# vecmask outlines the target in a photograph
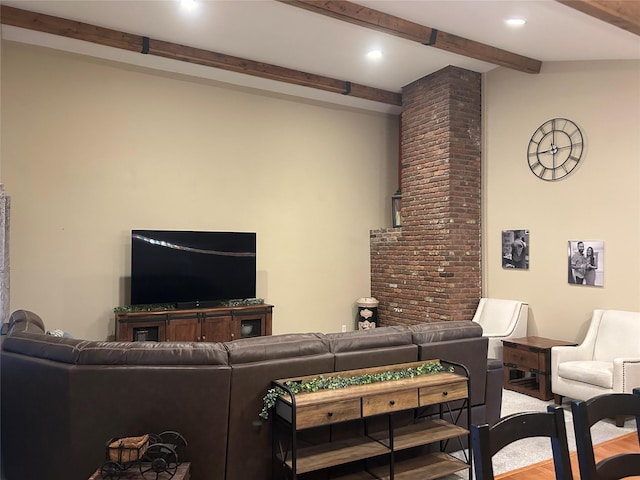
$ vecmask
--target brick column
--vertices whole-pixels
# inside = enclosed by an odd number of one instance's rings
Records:
[[[378,312],[380,325],[407,325],[437,320],[471,320],[481,294],[480,229],[481,185],[481,74],[454,67],[448,67],[406,86],[403,90],[403,101],[401,149],[402,153],[402,228],[371,231],[371,294],[380,301]]]

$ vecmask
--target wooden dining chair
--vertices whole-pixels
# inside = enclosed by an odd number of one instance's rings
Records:
[[[533,437],[550,437],[556,476],[556,480],[573,480],[563,411],[561,407],[550,405],[545,412],[523,412],[504,417],[491,427],[485,425],[471,425],[471,439],[475,473],[477,480],[494,480],[492,457],[506,446],[518,440]]]
[[[571,406],[572,411],[580,476],[581,480],[611,480],[640,475],[640,453],[629,452],[617,454],[603,459],[596,463],[595,459],[591,431],[591,427],[597,422],[604,419],[630,416],[634,416],[636,421],[636,431],[640,445],[640,388],[635,388],[632,393],[613,393],[600,395],[585,401],[573,401]]]

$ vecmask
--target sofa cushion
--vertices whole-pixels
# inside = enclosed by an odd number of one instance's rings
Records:
[[[83,365],[216,365],[228,365],[227,351],[222,344],[205,342],[87,342],[80,350],[77,363]]]
[[[418,355],[418,346],[413,344],[411,332],[405,327],[395,326],[339,333],[332,333],[324,335],[335,358],[334,371],[341,371],[385,365],[417,361]]]
[[[412,333],[413,343],[420,344],[466,338],[481,337],[483,332],[482,328],[478,323],[470,321],[442,321],[438,322],[426,323],[410,326],[409,329]]]
[[[331,333],[324,335],[329,343],[329,347],[332,353],[348,352],[371,349],[382,348],[387,348],[400,345],[412,345],[412,334],[408,329],[398,326],[391,326],[372,329],[362,330],[340,333]]]
[[[90,342],[83,340],[52,336],[41,333],[33,333],[26,331],[19,331],[13,333],[5,338],[2,344],[2,349],[6,351],[60,362],[64,363],[75,364],[77,360],[83,345]]]
[[[601,361],[569,361],[558,364],[558,376],[564,379],[593,385],[609,389],[613,388],[613,363]]]
[[[228,353],[230,364],[238,364],[286,358],[292,358],[326,353],[330,353],[328,343],[323,334],[309,333],[302,333],[298,334],[286,334],[246,338],[224,343]]]
[[[205,342],[197,343],[155,342],[100,342],[58,337],[39,333],[17,332],[5,338],[2,344],[2,350],[70,364],[89,365],[228,365],[227,351],[222,344]]]

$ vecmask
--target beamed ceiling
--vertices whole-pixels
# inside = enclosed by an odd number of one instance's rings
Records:
[[[105,0],[44,0],[1,1],[2,37],[6,40],[30,43],[163,70],[208,78],[227,83],[390,113],[400,112],[402,86],[450,64],[482,73],[498,67],[510,68],[528,76],[539,73],[545,62],[603,60],[640,59],[640,0],[609,1],[605,0],[375,0],[358,2],[302,0],[200,0],[192,11],[184,11],[177,0]],[[509,17],[525,18],[528,22],[522,27],[509,27],[503,21]],[[380,49],[384,58],[371,62],[364,55],[373,49]]]

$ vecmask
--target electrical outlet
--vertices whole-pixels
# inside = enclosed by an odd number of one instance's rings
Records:
[[[342,325],[342,332],[346,332],[347,331],[347,327],[346,325]]]

